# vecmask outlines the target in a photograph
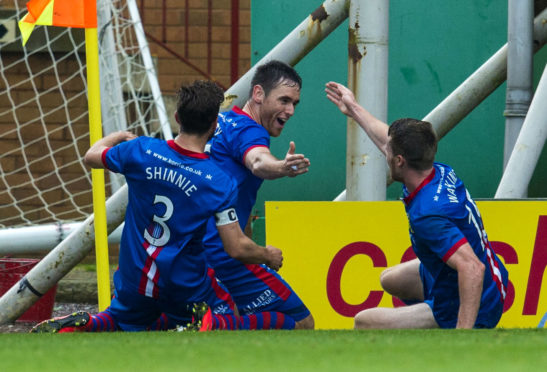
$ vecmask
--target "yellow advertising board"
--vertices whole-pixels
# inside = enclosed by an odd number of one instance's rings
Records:
[[[317,329],[347,329],[353,327],[353,315],[366,308],[399,306],[399,301],[383,291],[379,281],[380,273],[386,268],[413,258],[408,231],[408,223],[402,202],[398,201],[381,202],[266,202],[266,243],[284,250],[284,263],[280,272],[309,308],[314,316]],[[482,215],[486,231],[494,249],[506,265],[510,280],[504,313],[498,327],[543,327],[547,320],[547,285],[544,275],[547,264],[547,201],[483,201],[477,203]]]

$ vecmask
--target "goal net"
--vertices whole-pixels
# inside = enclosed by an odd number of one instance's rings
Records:
[[[81,159],[90,146],[86,81],[85,30],[37,26],[24,48],[16,23],[26,14],[25,1],[12,0],[12,5],[0,4],[0,230],[48,224],[60,224],[81,221],[93,213],[91,175]],[[171,132],[159,90],[150,56],[134,0],[98,0],[101,100],[103,135],[119,130],[128,129],[137,134],[170,138]],[[109,175],[105,181],[107,185],[107,197],[120,187],[124,180]]]

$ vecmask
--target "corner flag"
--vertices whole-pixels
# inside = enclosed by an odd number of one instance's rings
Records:
[[[96,0],[29,0],[26,5],[28,12],[19,22],[19,26],[23,41],[23,45],[25,45],[32,32],[35,25],[86,28],[97,28]]]

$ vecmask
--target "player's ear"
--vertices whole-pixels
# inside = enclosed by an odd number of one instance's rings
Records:
[[[406,163],[406,159],[401,155],[397,155],[393,158],[395,158],[395,162],[396,166],[400,168],[404,166]]]
[[[179,116],[177,111],[175,111],[174,115],[175,119],[178,124],[182,124],[180,122]]]
[[[260,104],[262,103],[265,97],[265,93],[263,88],[262,87],[262,86],[257,84],[253,87],[252,96],[253,101]]]

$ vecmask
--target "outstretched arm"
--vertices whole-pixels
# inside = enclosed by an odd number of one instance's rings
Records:
[[[327,98],[339,108],[342,113],[350,117],[354,120],[364,129],[368,136],[382,152],[386,155],[386,148],[388,140],[388,125],[380,120],[376,118],[365,109],[357,103],[353,93],[347,87],[335,82],[330,82],[326,84],[326,90]]]
[[[255,243],[243,233],[238,222],[234,222],[228,224],[217,226],[218,231],[223,243],[225,251],[232,257],[246,264],[264,264],[277,271],[282,265],[283,258],[281,250],[272,246],[261,247]]]
[[[84,159],[85,164],[93,168],[104,168],[104,164],[102,162],[102,154],[105,149],[126,141],[131,140],[137,137],[135,134],[129,132],[123,131],[112,133],[106,136],[94,143],[86,153]]]
[[[280,160],[273,156],[267,147],[256,147],[251,149],[245,156],[245,165],[254,175],[263,179],[275,179],[283,177],[294,177],[308,172],[308,168],[310,165],[310,161],[302,154],[295,154],[295,144],[291,140],[288,152],[283,160]]]

